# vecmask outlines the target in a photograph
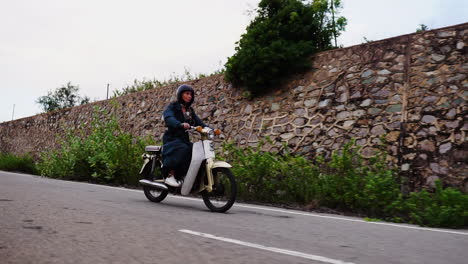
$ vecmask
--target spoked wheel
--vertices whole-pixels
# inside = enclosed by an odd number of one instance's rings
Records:
[[[212,192],[202,191],[202,197],[205,204],[211,211],[216,212],[224,212],[230,209],[234,203],[236,199],[237,191],[237,187],[234,176],[231,171],[227,168],[215,168],[212,170],[214,181],[213,190]]]
[[[168,193],[168,191],[167,190],[163,190],[148,186],[143,186],[144,193],[148,200],[152,202],[156,202],[156,203],[160,202],[165,199]]]
[[[168,193],[168,190],[164,190],[149,186],[143,186],[144,193],[147,198],[149,201],[158,203],[165,199]],[[147,180],[152,181],[157,178],[161,178],[162,176],[162,171],[159,169],[155,170],[153,176],[151,173],[151,163],[148,163],[144,170],[142,174],[143,178]],[[158,159],[156,162],[156,168],[161,168],[160,167],[160,162]]]

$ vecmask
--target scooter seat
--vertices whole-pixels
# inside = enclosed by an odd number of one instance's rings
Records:
[[[145,151],[150,152],[160,152],[161,150],[161,146],[146,146],[145,149]]]

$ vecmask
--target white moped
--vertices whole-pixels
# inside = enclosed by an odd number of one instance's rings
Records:
[[[223,161],[215,160],[215,155],[213,143],[214,136],[220,134],[220,130],[213,130],[207,127],[191,127],[187,132],[198,132],[202,138],[193,144],[191,163],[182,185],[179,187],[174,187],[167,185],[163,182],[156,181],[167,177],[162,167],[162,146],[146,146],[144,150],[148,153],[143,154],[144,163],[140,172],[144,179],[139,181],[143,186],[144,193],[148,200],[155,202],[160,202],[164,200],[169,192],[174,194],[189,195],[194,195],[201,194],[205,204],[212,212],[225,212],[231,208],[236,199],[237,191],[237,187],[235,179],[230,169],[233,166]]]

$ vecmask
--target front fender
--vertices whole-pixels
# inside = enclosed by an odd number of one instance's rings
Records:
[[[212,168],[222,167],[225,168],[232,168],[232,164],[231,166],[229,163],[222,161],[214,161],[213,166],[212,164]]]

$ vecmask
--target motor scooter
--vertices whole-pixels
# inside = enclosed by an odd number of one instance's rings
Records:
[[[143,185],[144,194],[149,201],[158,203],[164,200],[169,192],[185,196],[190,195],[201,195],[206,206],[213,212],[225,212],[231,208],[236,199],[237,191],[237,187],[235,179],[230,169],[232,166],[228,163],[223,161],[215,160],[215,154],[213,141],[214,135],[219,135],[221,131],[208,128],[196,127],[192,127],[186,131],[193,133],[197,132],[202,138],[198,141],[193,143],[191,163],[181,186],[176,188],[166,184],[161,180],[168,176],[166,171],[162,166],[162,146],[145,146],[146,153],[142,155],[144,162],[139,174],[144,178],[138,182]]]

